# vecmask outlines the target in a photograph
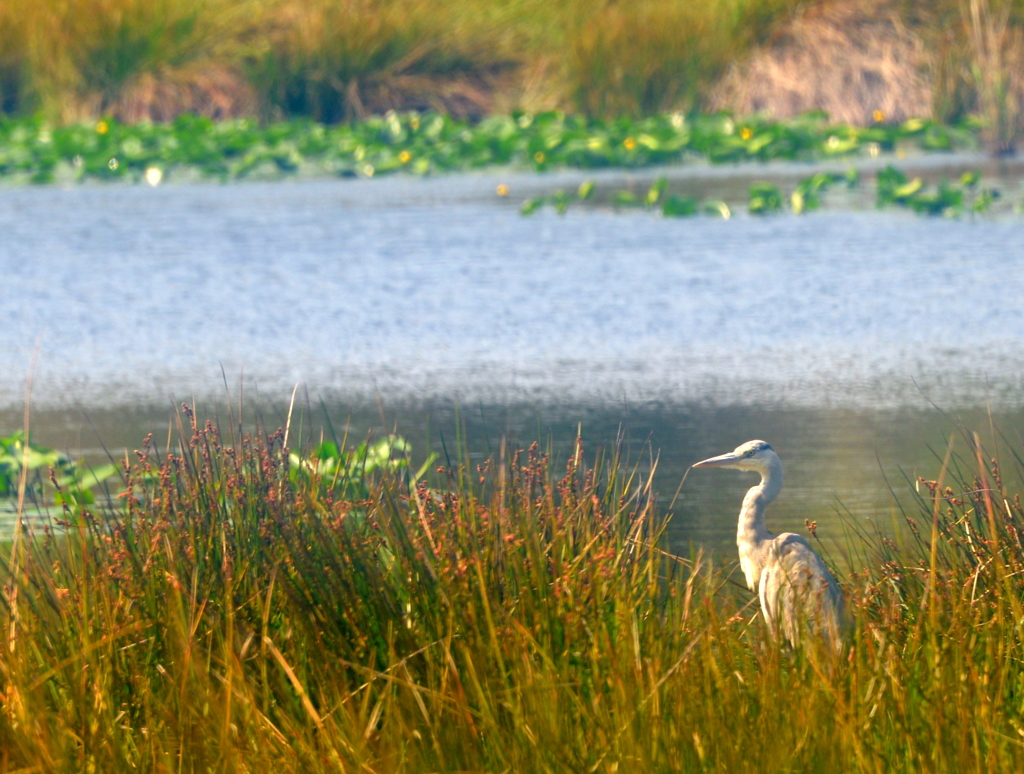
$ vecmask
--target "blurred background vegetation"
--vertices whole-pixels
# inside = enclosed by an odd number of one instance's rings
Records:
[[[813,109],[826,109],[835,120],[869,124],[879,111],[891,121],[923,116],[952,121],[974,112],[986,117],[994,144],[1012,147],[1021,124],[1024,0],[631,0],[79,0],[5,0],[0,6],[0,111],[6,114],[40,114],[62,123],[105,115],[128,121],[170,119],[184,111],[219,119],[243,115],[270,120],[301,117],[334,122],[395,109],[429,108],[471,118],[497,112],[559,108],[596,117],[641,116],[668,110],[729,109],[784,117]]]

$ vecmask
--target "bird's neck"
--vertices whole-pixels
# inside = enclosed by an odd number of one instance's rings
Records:
[[[749,587],[756,590],[766,558],[764,554],[773,535],[766,527],[764,517],[767,506],[776,499],[782,487],[782,463],[776,458],[761,473],[761,480],[759,484],[749,489],[744,498],[738,519],[737,540],[742,567]]]

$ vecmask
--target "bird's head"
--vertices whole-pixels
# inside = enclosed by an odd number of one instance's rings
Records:
[[[714,467],[753,471],[764,474],[767,470],[779,464],[779,458],[769,444],[760,440],[751,440],[739,446],[731,452],[694,463],[693,468],[709,468]]]

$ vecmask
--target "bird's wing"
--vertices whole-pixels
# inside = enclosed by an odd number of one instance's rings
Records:
[[[803,633],[822,637],[835,646],[840,646],[845,625],[844,597],[837,582],[823,561],[804,538],[793,533],[783,533],[772,539],[759,589],[763,611],[770,627],[780,632],[795,646]]]

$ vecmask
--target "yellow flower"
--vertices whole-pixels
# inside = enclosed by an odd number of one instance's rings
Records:
[[[509,193],[509,189],[507,185],[503,183],[497,185],[496,192],[498,196],[505,196]]]
[[[879,109],[875,109],[872,114],[873,121],[877,123],[881,123],[885,118],[885,114]]]
[[[154,187],[158,185],[161,181],[163,176],[162,170],[157,167],[148,167],[145,172],[145,179],[148,184]]]
[[[753,135],[752,131],[749,127],[743,126],[740,131],[740,135],[741,139],[745,141],[750,140]]]
[[[401,163],[405,164],[409,162],[412,157],[411,153],[407,149],[400,152],[399,157],[398,157]]]
[[[624,140],[623,144],[626,150],[631,151],[635,149],[637,145],[636,140],[632,137],[628,137]]]
[[[106,134],[109,130],[109,124],[105,121],[101,120],[95,124],[95,131],[99,134]]]
[[[539,151],[534,154],[534,159],[537,164],[542,164],[545,162],[546,158],[545,154],[541,151]]]

